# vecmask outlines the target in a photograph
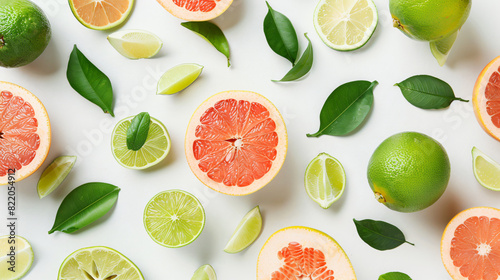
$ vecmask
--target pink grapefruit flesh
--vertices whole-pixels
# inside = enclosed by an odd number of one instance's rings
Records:
[[[207,21],[217,17],[226,11],[232,3],[233,0],[157,0],[165,9],[173,15],[181,19],[191,21]]]

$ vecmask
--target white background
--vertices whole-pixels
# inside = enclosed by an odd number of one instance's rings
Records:
[[[500,194],[481,187],[473,177],[470,151],[474,145],[500,162],[499,143],[482,130],[473,115],[471,103],[455,102],[445,110],[422,110],[410,105],[393,84],[416,74],[430,74],[447,81],[459,97],[470,99],[475,80],[483,67],[500,53],[500,38],[495,27],[500,26],[500,1],[475,1],[469,18],[462,30],[446,66],[440,67],[432,56],[427,43],[411,40],[392,27],[387,1],[375,0],[379,13],[379,24],[370,42],[358,51],[343,53],[327,48],[315,33],[312,21],[316,0],[271,0],[270,4],[291,19],[299,36],[301,51],[307,46],[302,34],[308,32],[314,47],[315,62],[310,74],[300,82],[276,84],[270,80],[282,77],[290,68],[290,63],[272,52],[265,39],[262,26],[267,10],[264,0],[236,0],[226,13],[213,21],[223,29],[230,43],[232,67],[227,69],[225,57],[196,35],[180,25],[182,21],[172,16],[153,0],[138,0],[128,21],[120,29],[144,29],[156,33],[165,42],[162,51],[154,59],[134,61],[123,58],[106,41],[107,32],[86,29],[73,17],[66,0],[35,0],[46,12],[52,25],[53,37],[46,51],[31,65],[17,69],[0,69],[0,79],[18,84],[30,90],[42,100],[50,116],[52,127],[52,146],[47,160],[37,173],[18,184],[18,234],[27,238],[34,248],[35,259],[31,272],[24,278],[31,280],[56,279],[59,266],[67,255],[82,247],[104,245],[117,249],[137,264],[147,279],[189,279],[198,267],[206,263],[213,265],[220,279],[254,279],[258,254],[267,237],[283,227],[301,225],[320,229],[335,238],[347,252],[359,279],[377,279],[380,274],[391,271],[402,271],[417,279],[450,280],[441,262],[440,239],[446,224],[459,211],[476,206],[499,206]],[[252,90],[268,97],[283,114],[288,129],[289,141],[288,156],[281,171],[269,185],[255,194],[243,197],[232,197],[216,193],[199,182],[189,169],[184,156],[184,135],[190,116],[201,102],[217,92],[234,89]],[[450,156],[452,172],[448,189],[438,202],[424,211],[408,214],[391,211],[374,199],[366,178],[367,163],[372,152],[386,138],[401,131],[418,131],[434,137],[444,145]],[[178,249],[167,249],[152,241],[144,229],[142,219],[144,205],[158,192],[175,188],[185,189],[201,199],[207,215],[205,229],[199,238],[189,246]],[[110,132],[119,119],[145,111],[163,122],[169,130],[173,145],[169,155],[160,165],[143,172],[125,169],[114,160],[110,150]],[[319,113],[326,98],[337,86],[353,80],[378,80],[373,109],[364,125],[353,134],[343,137],[306,138],[305,134],[318,131]],[[100,220],[74,234],[56,233],[48,235],[61,201],[75,187],[94,180],[115,184],[122,189],[116,207]],[[69,86],[65,75],[67,62],[74,44],[111,79],[114,88],[116,119],[110,116],[80,96]],[[327,152],[341,161],[347,173],[347,186],[343,197],[327,210],[322,209],[307,196],[303,186],[303,175],[308,162],[320,152]],[[398,226],[416,246],[404,245],[391,251],[381,252],[371,248],[358,237],[352,218],[385,220]],[[235,255],[225,254],[222,249],[242,217],[256,205],[260,205],[264,219],[263,234],[248,250]],[[155,96],[155,82],[162,73],[175,65],[189,61],[206,66],[201,77],[185,91],[173,96]],[[78,155],[78,162],[66,181],[51,195],[41,200],[37,197],[36,184],[42,170],[55,158],[62,155]],[[6,217],[6,191],[0,191],[0,217]],[[0,225],[0,234],[7,234],[6,228]]]

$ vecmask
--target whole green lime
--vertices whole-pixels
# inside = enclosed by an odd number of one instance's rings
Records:
[[[401,30],[405,34],[410,37],[418,40],[431,41],[435,41],[444,38],[460,29],[467,19],[469,15],[471,7],[471,0],[390,0],[389,4],[394,26]]]
[[[5,67],[19,67],[30,63],[36,59],[45,49],[50,41],[51,35],[50,23],[41,9],[29,0],[0,0],[0,66]]]
[[[378,146],[371,158],[368,165],[368,180],[377,200],[391,209],[402,212],[414,212],[427,208],[438,200],[446,189],[450,176],[450,162],[446,152],[440,143],[428,136],[415,132],[404,132],[389,137]]]

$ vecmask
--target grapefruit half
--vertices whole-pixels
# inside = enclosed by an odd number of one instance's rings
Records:
[[[347,256],[339,244],[332,238],[326,234],[317,230],[310,228],[297,226],[282,229],[272,235],[264,245],[259,255],[257,263],[257,280],[279,280],[300,279],[323,280],[332,280],[336,279],[347,280],[352,280],[356,279],[355,273],[351,264]]]
[[[122,24],[128,17],[134,5],[134,0],[69,0],[70,7],[74,15],[81,24],[88,28],[96,30],[107,30]]]
[[[259,94],[248,91],[226,91],[214,95],[200,105],[193,115],[188,126],[185,141],[185,152],[188,163],[192,171],[199,180],[212,189],[225,194],[234,195],[247,195],[260,189],[270,182],[280,170],[286,157],[287,147],[287,134],[284,122],[276,107],[268,100]]]
[[[47,113],[43,105],[37,97],[25,89],[15,84],[0,81],[0,185],[8,184],[8,177],[9,169],[15,169],[14,180],[19,181],[27,177],[37,170],[44,161],[49,151],[51,140],[51,132],[49,118]]]
[[[444,265],[451,277],[455,280],[496,280],[500,278],[500,209],[484,207],[478,207],[465,210],[454,217],[447,226],[444,232],[441,243],[441,254]]]
[[[496,139],[500,141],[500,56],[489,63],[481,72],[475,84],[473,96],[473,106],[476,117],[479,123],[486,132]]]
[[[227,10],[231,4],[232,4],[233,0],[157,0],[166,10],[176,17],[184,20],[191,21],[207,21],[215,18],[219,16]]]

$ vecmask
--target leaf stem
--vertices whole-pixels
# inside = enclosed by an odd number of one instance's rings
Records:
[[[469,100],[467,100],[460,98],[456,97],[458,98],[453,99],[455,100],[463,102],[469,102]]]
[[[407,241],[404,242],[407,243],[413,246],[415,246],[415,244]]]

